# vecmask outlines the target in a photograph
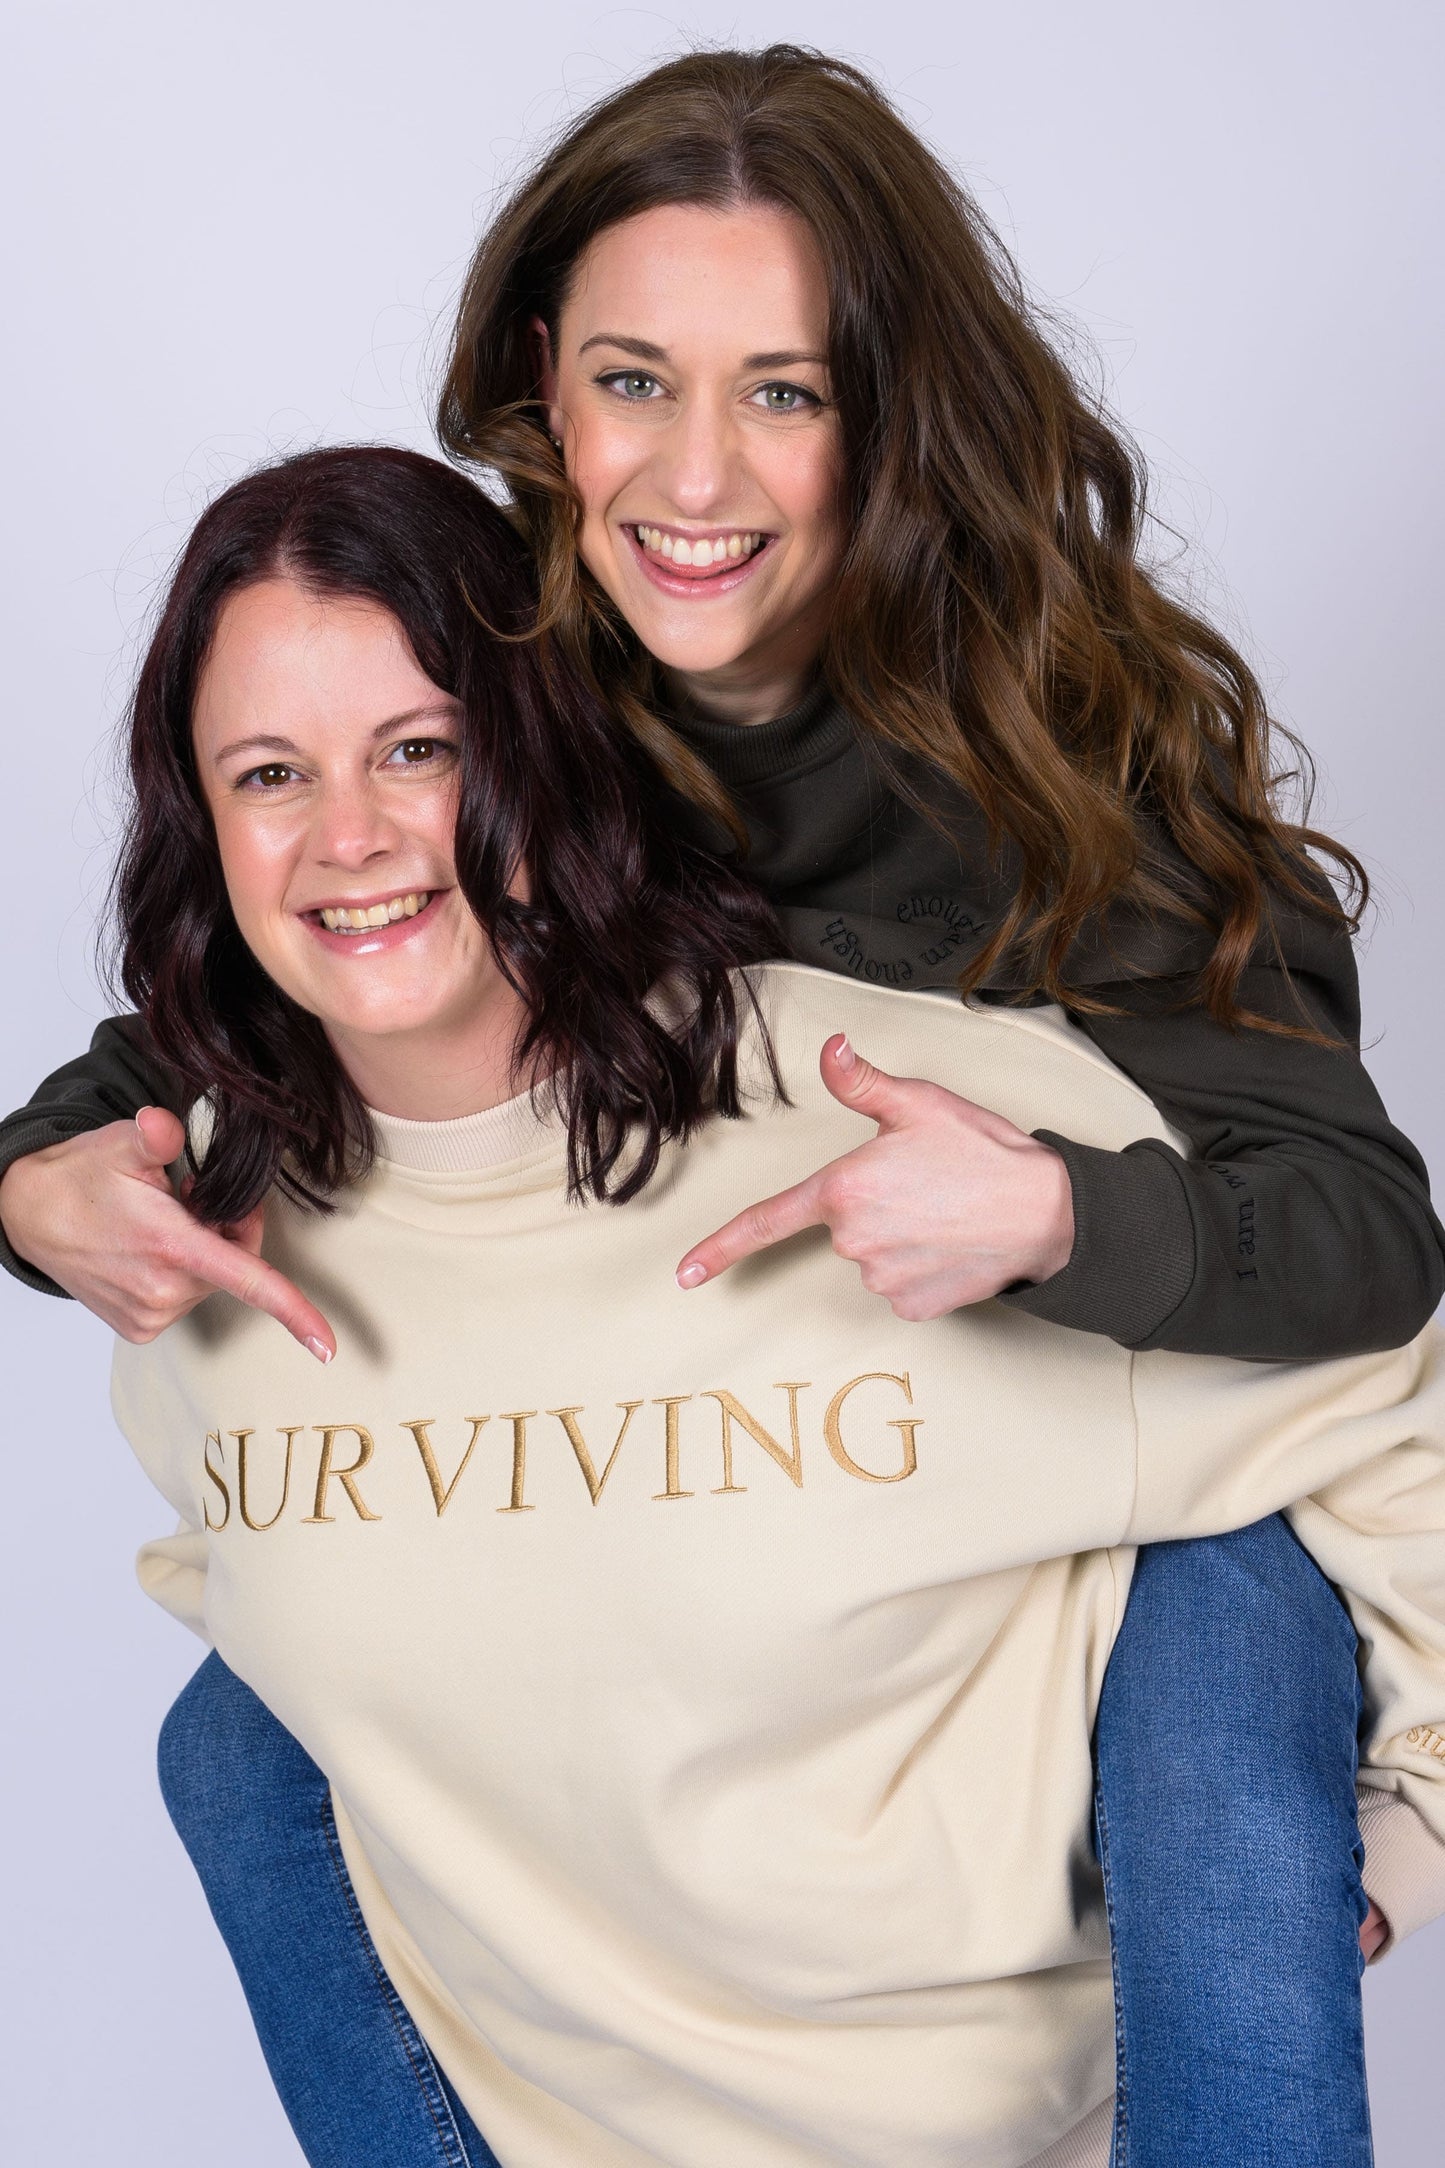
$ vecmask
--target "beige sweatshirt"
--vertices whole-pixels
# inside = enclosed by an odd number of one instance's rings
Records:
[[[117,1347],[115,1412],[182,1527],[141,1553],[143,1585],[214,1644],[328,1772],[364,1915],[397,1986],[505,2168],[1015,2168],[1050,2150],[1050,2168],[1104,2158],[1114,2048],[1107,1937],[1089,1836],[1091,1726],[1137,1543],[1227,1529],[1291,1504],[1301,1537],[1347,1596],[1368,1651],[1369,1784],[1396,1860],[1396,1911],[1445,1906],[1445,1371],[1434,1332],[1399,1353],[1300,1368],[1141,1354],[986,1304],[926,1325],[900,1322],[815,1231],[685,1295],[672,1281],[678,1256],[725,1217],[873,1134],[822,1090],[816,1055],[835,1028],[892,1072],[935,1079],[1032,1128],[1051,1124],[1104,1148],[1166,1132],[1151,1104],[1064,1021],[1036,1012],[976,1011],[781,965],[759,975],[793,1104],[711,1124],[625,1209],[565,1202],[561,1126],[523,1100],[455,1124],[378,1123],[383,1158],[327,1220],[272,1204],[266,1253],[313,1294],[338,1328],[339,1357],[323,1371],[267,1319],[218,1295],[149,1347]]]

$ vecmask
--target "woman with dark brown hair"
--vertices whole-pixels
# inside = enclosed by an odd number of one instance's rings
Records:
[[[123,980],[188,1112],[193,1210],[232,1227],[264,1209],[271,1265],[330,1297],[339,1325],[335,1365],[318,1367],[252,1306],[220,1298],[112,1361],[112,1409],[178,1523],[140,1552],[141,1585],[212,1648],[162,1732],[161,1778],[236,1960],[297,2136],[320,2168],[759,2162],[775,2167],[1087,2159],[1107,2137],[1115,2035],[1108,1927],[1088,1860],[1092,1712],[1137,1542],[1208,1534],[1283,1507],[1369,1626],[1365,1759],[1376,1823],[1445,1901],[1445,1771],[1430,1749],[1445,1691],[1445,1336],[1337,1366],[1229,1366],[1069,1333],[995,1303],[907,1322],[822,1239],[778,1245],[698,1295],[676,1285],[670,1262],[694,1226],[858,1143],[885,1080],[828,1032],[837,1023],[943,1099],[966,1090],[1015,1150],[1062,1112],[1098,1150],[1166,1128],[1139,1090],[1058,1020],[859,985],[787,960],[763,898],[688,840],[656,768],[544,634],[524,543],[470,479],[419,454],[360,447],[292,457],[227,488],[196,524],[159,613],[129,716],[132,804],[114,902]],[[1309,1733],[1346,1763],[1359,1703],[1296,1685]],[[1337,2163],[1355,2150],[1342,2100],[1311,2098],[1311,2146]],[[1319,1576],[1311,1626],[1336,1662],[1354,1645],[1350,1617]],[[1175,2141],[1146,2084],[1128,2138],[1145,2159]],[[205,1750],[221,1717],[237,1793],[225,1800]],[[1235,1540],[1256,1564],[1274,1549],[1267,1521]],[[1353,1804],[1334,1794],[1341,1854]]]
[[[1143,477],[1135,456],[1058,360],[978,211],[862,76],[815,54],[695,55],[632,84],[570,129],[484,237],[464,297],[440,418],[448,449],[499,472],[540,569],[543,623],[695,807],[704,841],[745,848],[796,956],[878,984],[1058,1006],[1164,1110],[1177,1136],[1104,1152],[1054,1130],[1026,1137],[960,1097],[826,1054],[829,1087],[880,1121],[877,1139],[700,1239],[679,1274],[696,1286],[759,1246],[819,1221],[903,1318],[928,1318],[981,1298],[1126,1345],[1281,1363],[1403,1344],[1431,1312],[1442,1285],[1440,1238],[1417,1154],[1389,1123],[1360,1064],[1350,916],[1307,853],[1329,853],[1364,900],[1355,860],[1279,810],[1275,730],[1247,664],[1143,565]],[[1348,1917],[1338,1873],[1337,1769],[1278,1708],[1323,1584],[1278,1523],[1262,1534],[1146,1553],[1101,1708],[1099,1746],[1133,2161],[1246,2158],[1272,2102],[1251,2071],[1286,2068],[1294,2097],[1343,2099],[1327,2156],[1300,2142],[1282,2161],[1342,2160],[1367,2143]],[[304,1298],[177,1213],[156,1182],[178,1139],[166,1116],[78,1135],[169,1096],[133,1026],[115,1027],[5,1128],[4,1227],[20,1257],[140,1339],[217,1285],[244,1287],[324,1353],[330,1330]],[[1178,1767],[1179,1679],[1190,1681],[1195,1755]],[[1410,1923],[1410,1891],[1377,1883],[1396,1931]],[[223,1728],[192,1703],[194,1735],[223,1755]],[[1253,1792],[1292,1801],[1262,1832]],[[1171,2133],[1149,2156],[1138,2131]]]

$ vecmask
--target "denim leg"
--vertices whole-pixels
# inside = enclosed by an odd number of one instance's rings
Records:
[[[264,1704],[212,1653],[189,1682],[168,1714],[159,1737],[159,1773],[166,1806],[196,1869],[245,1991],[270,2072],[310,2168],[500,2168],[446,2081],[386,1973],[366,1928],[342,1857],[326,1778]]]
[[[1127,1614],[1107,1672],[1098,1719],[1096,1826],[1113,1942],[1119,2053],[1114,2168],[1367,2168],[1372,2158],[1364,2064],[1358,1931],[1365,1910],[1354,1790],[1359,1702],[1355,1633],[1342,1603],[1279,1515],[1223,1537],[1155,1545],[1141,1552]]]

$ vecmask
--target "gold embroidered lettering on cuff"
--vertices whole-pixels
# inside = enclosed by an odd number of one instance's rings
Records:
[[[808,1385],[804,1382],[778,1384],[774,1389],[785,1391],[789,1397],[791,1451],[784,1449],[772,1435],[727,1389],[706,1389],[702,1396],[714,1399],[721,1409],[723,1483],[714,1489],[713,1496],[745,1492],[748,1486],[734,1482],[733,1441],[733,1424],[743,1428],[783,1470],[797,1488],[803,1485],[798,1395]]]
[[[305,1517],[305,1524],[333,1523],[336,1517],[325,1510],[329,1485],[333,1478],[340,1482],[357,1514],[364,1521],[375,1521],[382,1518],[367,1507],[355,1480],[374,1455],[374,1442],[369,1429],[358,1423],[310,1426],[320,1433],[322,1441],[313,1514]],[[346,1468],[333,1468],[332,1460],[336,1438],[343,1433],[353,1434],[358,1440],[358,1455]]]
[[[257,1521],[250,1514],[248,1500],[248,1445],[254,1434],[253,1428],[233,1430],[227,1434],[237,1441],[238,1452],[237,1471],[237,1502],[242,1523],[255,1532],[263,1532],[275,1526],[283,1514],[288,1501],[295,1439],[306,1426],[277,1426],[278,1433],[286,1439],[282,1492],[279,1505],[269,1520]]]
[[[844,1446],[841,1428],[841,1414],[845,1402],[858,1388],[871,1382],[887,1383],[901,1388],[910,1407],[913,1399],[909,1374],[866,1373],[848,1382],[834,1396],[824,1416],[824,1437],[830,1453],[839,1467],[860,1480],[873,1483],[891,1483],[903,1480],[915,1472],[917,1466],[916,1431],[924,1419],[915,1417],[887,1419],[887,1426],[900,1431],[903,1441],[902,1465],[893,1473],[879,1474],[861,1465]]]
[[[623,1417],[615,1441],[600,1477],[577,1420],[586,1410],[580,1405],[549,1410],[548,1414],[561,1421],[587,1485],[592,1504],[597,1505],[611,1473],[634,1416],[643,1403],[639,1400],[627,1403],[616,1403]]]
[[[443,1516],[472,1456],[482,1430],[490,1420],[490,1415],[464,1417],[472,1426],[471,1437],[451,1482],[444,1487],[429,1432],[435,1418],[404,1420],[401,1426],[412,1434],[421,1456],[433,1498],[438,1520]]]

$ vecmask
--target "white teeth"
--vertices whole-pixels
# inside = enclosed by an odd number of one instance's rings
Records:
[[[318,912],[322,922],[329,932],[349,934],[373,930],[405,918],[415,917],[429,901],[432,892],[409,892],[402,897],[368,907],[327,907]]]
[[[682,565],[707,566],[745,559],[756,553],[765,539],[761,531],[734,532],[724,537],[691,539],[674,535],[654,527],[639,525],[634,530],[640,545],[645,551]]]

